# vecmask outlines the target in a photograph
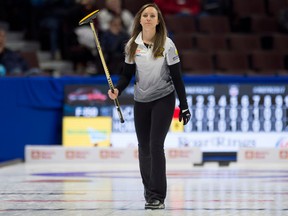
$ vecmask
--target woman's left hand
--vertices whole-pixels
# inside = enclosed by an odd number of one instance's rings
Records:
[[[189,121],[191,117],[191,113],[190,113],[189,109],[181,110],[180,108],[179,119],[180,123],[183,119],[183,124],[186,125]]]

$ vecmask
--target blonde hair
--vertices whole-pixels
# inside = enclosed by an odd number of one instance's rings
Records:
[[[156,33],[154,39],[153,54],[154,58],[158,57],[162,54],[166,39],[167,35],[167,31],[164,19],[162,14],[158,6],[154,3],[150,3],[143,6],[142,6],[135,16],[132,34],[131,37],[130,42],[126,47],[126,52],[128,55],[129,61],[134,61],[135,57],[135,53],[138,45],[135,42],[135,40],[139,34],[142,30],[142,27],[140,23],[141,16],[143,12],[146,8],[151,7],[155,8],[158,14],[158,19],[159,23],[156,27]]]

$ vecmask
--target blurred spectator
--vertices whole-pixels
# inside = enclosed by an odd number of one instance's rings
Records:
[[[231,16],[232,14],[232,5],[231,0],[200,0],[201,4],[201,15],[224,15]]]
[[[42,9],[42,13],[40,18],[38,22],[39,22],[40,41],[41,41],[43,47],[45,47],[49,49],[51,54],[52,59],[60,59],[61,57],[60,38],[62,38],[63,20],[66,14],[68,9],[74,4],[75,0],[54,0],[52,1],[45,1]]]
[[[280,31],[284,33],[288,33],[288,8],[282,8],[284,9],[280,10],[277,16],[278,21],[279,25]]]
[[[154,0],[154,1],[158,6],[164,15],[176,14],[183,15],[198,15],[199,12],[200,14],[201,7],[200,0]]]
[[[74,69],[77,74],[93,74],[97,73],[97,63],[99,63],[99,57],[97,53],[94,36],[89,24],[85,25],[79,26],[79,21],[86,16],[97,9],[96,0],[79,0],[77,4],[67,12],[65,23],[65,41],[64,39],[65,58],[73,61]],[[94,22],[94,23],[97,28],[97,22]]]
[[[12,0],[14,1],[8,0],[1,0],[0,3],[0,20],[9,23],[9,29],[13,31],[20,31],[25,30],[28,20],[29,15],[28,10],[30,2],[29,1],[31,0]]]
[[[109,29],[109,26],[111,21],[114,16],[118,16],[121,17],[124,29],[127,33],[131,33],[132,29],[134,16],[133,15],[130,11],[122,7],[122,1],[120,0],[106,0],[105,2],[106,8],[104,8],[99,12],[98,17],[99,28],[101,31],[105,31]]]
[[[122,17],[116,16],[110,21],[110,26],[108,30],[104,31],[101,35],[101,44],[110,73],[113,74],[120,73],[124,59],[124,47],[125,45],[129,39],[129,35],[127,32],[123,30],[123,24],[121,18]]]
[[[16,52],[11,50],[6,47],[6,30],[0,27],[0,60],[1,76],[8,75],[22,75],[28,72],[29,68],[29,66],[27,62]]]

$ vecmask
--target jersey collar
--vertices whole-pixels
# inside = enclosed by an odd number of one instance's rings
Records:
[[[142,38],[142,31],[141,31],[136,38],[135,41],[136,44],[145,46]]]

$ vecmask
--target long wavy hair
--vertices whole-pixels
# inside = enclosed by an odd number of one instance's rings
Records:
[[[154,58],[156,58],[162,55],[164,46],[166,39],[167,35],[167,31],[164,19],[162,14],[158,6],[154,3],[150,3],[142,6],[135,16],[133,27],[133,29],[131,37],[130,42],[126,47],[126,51],[128,55],[129,61],[134,61],[135,57],[135,54],[138,44],[135,43],[135,40],[140,32],[142,31],[142,26],[140,23],[141,16],[143,12],[146,8],[151,7],[155,8],[158,14],[158,19],[159,23],[156,27],[156,33],[154,37],[153,54]]]

